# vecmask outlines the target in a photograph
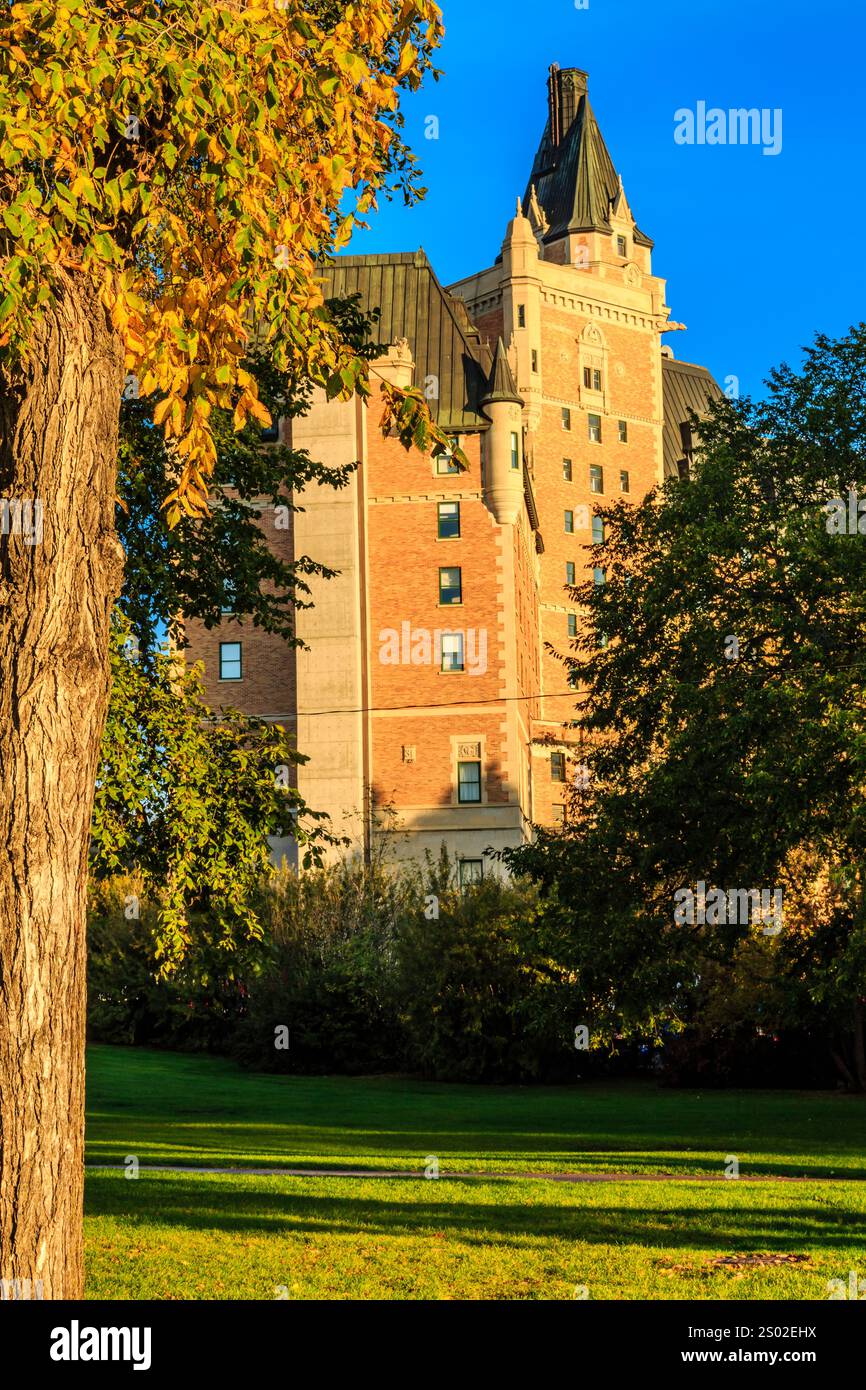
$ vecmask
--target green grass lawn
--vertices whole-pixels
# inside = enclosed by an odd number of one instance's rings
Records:
[[[441,1178],[272,1177],[141,1172],[133,1182],[118,1172],[87,1173],[88,1295],[112,1298],[570,1298],[584,1285],[592,1298],[825,1298],[827,1281],[866,1267],[866,1180],[866,1130],[866,1102],[818,1092],[668,1092],[649,1085],[596,1084],[566,1088],[492,1088],[434,1085],[389,1078],[280,1078],[247,1074],[220,1060],[94,1046],[89,1055],[88,1163],[121,1163],[131,1153],[143,1164],[386,1169],[422,1173],[429,1154],[439,1159]],[[515,1177],[524,1172],[643,1173],[653,1181],[575,1185]],[[720,1257],[759,1253],[803,1257],[796,1262],[760,1268],[713,1266]],[[742,1177],[764,1181],[719,1181],[728,1155],[738,1156]],[[794,1183],[766,1181],[770,1175],[810,1179]],[[693,1183],[673,1182],[664,1175],[696,1175]]]

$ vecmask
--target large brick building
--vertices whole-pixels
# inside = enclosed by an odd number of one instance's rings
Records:
[[[278,639],[236,623],[209,632],[190,626],[190,659],[203,661],[209,700],[290,723],[308,760],[298,776],[307,803],[330,814],[335,829],[368,846],[376,833],[389,835],[399,856],[437,855],[444,841],[465,880],[485,872],[485,851],[522,842],[534,823],[554,824],[567,802],[566,786],[581,758],[570,729],[576,702],[561,661],[580,627],[580,613],[570,588],[594,574],[589,546],[601,536],[596,509],[622,497],[638,500],[666,475],[688,466],[688,410],[701,411],[716,388],[706,370],[676,361],[660,336],[672,329],[663,281],[652,272],[653,242],[637,225],[590,106],[585,72],[552,68],[548,86],[548,119],[525,192],[493,264],[444,290],[423,252],[340,258],[328,273],[330,294],[359,293],[364,307],[381,309],[376,339],[392,346],[375,364],[375,379],[422,386],[440,425],[458,439],[471,467],[409,453],[379,430],[380,403],[315,401],[308,415],[292,424],[292,442],[329,465],[359,462],[350,487],[306,489],[289,533],[262,516],[286,554],[308,554],[340,574],[312,584],[314,607],[298,612],[297,631],[307,648],[295,653]]]

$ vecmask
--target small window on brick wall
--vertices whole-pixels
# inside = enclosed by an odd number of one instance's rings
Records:
[[[438,539],[444,539],[459,538],[461,533],[460,528],[460,502],[444,502],[438,504]]]
[[[242,643],[220,643],[219,652],[219,660],[220,680],[242,680]]]
[[[439,572],[439,604],[444,605],[450,605],[462,603],[462,570],[458,567],[440,567]]]
[[[460,473],[460,467],[451,454],[447,452],[437,455],[436,460],[436,472],[440,475],[455,475]]]
[[[458,803],[463,804],[477,804],[481,802],[481,762],[474,761],[459,761],[458,766]]]
[[[462,632],[454,634],[443,634],[441,641],[441,671],[446,672],[464,672],[464,641]]]
[[[551,779],[556,782],[564,782],[566,779],[566,765],[565,754],[562,752],[553,752],[551,755]]]

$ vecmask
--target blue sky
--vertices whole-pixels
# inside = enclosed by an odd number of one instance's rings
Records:
[[[677,357],[705,364],[720,381],[737,375],[742,393],[760,394],[769,369],[782,361],[799,362],[801,348],[819,328],[835,336],[866,317],[866,259],[860,245],[866,202],[864,174],[866,11],[859,0],[695,0],[590,0],[586,10],[564,0],[440,0],[448,32],[438,62],[446,74],[406,102],[406,138],[421,158],[428,197],[414,208],[384,202],[369,231],[357,233],[348,249],[354,253],[425,249],[444,284],[491,264],[525,183],[546,116],[546,77],[550,62],[586,69],[593,107],[639,226],[655,240],[654,271],[667,279],[672,318],[689,330],[665,336]],[[677,145],[674,113],[702,101],[709,107],[782,109],[782,147],[774,157],[751,145]],[[425,139],[425,117],[439,117],[439,140]]]

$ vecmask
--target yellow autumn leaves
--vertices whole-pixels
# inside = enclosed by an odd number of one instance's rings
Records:
[[[52,266],[82,270],[96,280],[142,397],[156,398],[154,420],[170,443],[174,486],[168,502],[170,521],[203,510],[215,461],[211,416],[214,409],[230,410],[236,430],[271,420],[243,363],[253,333],[287,374],[326,383],[344,379],[346,395],[366,370],[322,308],[321,262],[350,236],[356,212],[365,212],[388,177],[399,87],[418,83],[442,34],[440,9],[430,0],[355,0],[324,21],[306,0],[274,3],[88,0],[25,0],[0,13],[0,209],[7,235],[0,245],[0,350],[25,355],[32,326],[52,285]]]

